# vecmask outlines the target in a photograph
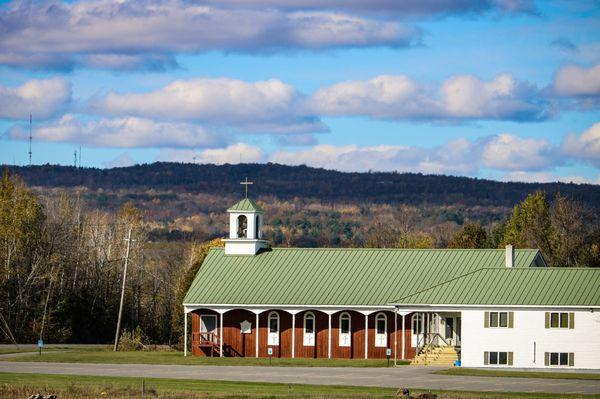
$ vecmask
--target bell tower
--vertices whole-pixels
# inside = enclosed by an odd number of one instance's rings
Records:
[[[229,238],[225,240],[225,255],[256,255],[260,249],[268,247],[267,241],[263,239],[263,235],[262,231],[264,212],[260,206],[247,197],[248,189],[248,185],[254,184],[247,179],[239,184],[245,185],[246,197],[228,209],[229,219]]]

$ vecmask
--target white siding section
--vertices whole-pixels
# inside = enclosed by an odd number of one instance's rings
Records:
[[[514,353],[513,367],[539,368],[544,367],[544,352],[571,352],[575,354],[574,367],[559,367],[566,368],[600,369],[600,312],[580,311],[575,311],[575,329],[545,329],[545,310],[528,310],[506,309],[514,312],[514,328],[484,328],[484,310],[462,310],[462,333],[461,364],[465,367],[484,367],[484,351],[505,351]],[[535,344],[535,360],[534,357],[534,342]]]

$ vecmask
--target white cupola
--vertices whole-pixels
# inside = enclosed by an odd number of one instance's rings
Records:
[[[246,197],[228,209],[230,229],[229,230],[229,238],[225,240],[225,255],[256,255],[260,249],[268,247],[267,241],[263,239],[263,235],[262,231],[264,212],[260,206],[250,199]]]

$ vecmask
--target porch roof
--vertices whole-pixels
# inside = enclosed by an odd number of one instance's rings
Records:
[[[184,299],[185,305],[282,305],[325,306],[382,306],[409,293],[413,293],[484,267],[505,268],[505,249],[472,250],[460,249],[436,249],[430,250],[406,249],[277,248],[261,252],[254,256],[226,256],[222,248],[212,248],[206,257]],[[545,265],[538,250],[516,249],[515,262],[517,268]]]
[[[549,306],[568,306],[595,307],[600,306],[600,269],[588,268],[483,268],[402,297],[393,302],[397,305],[480,305]]]

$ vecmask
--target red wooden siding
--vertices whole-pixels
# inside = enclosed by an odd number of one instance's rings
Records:
[[[223,344],[225,356],[233,356],[254,357],[256,341],[256,315],[248,310],[236,309],[225,313],[223,317]],[[386,349],[391,347],[394,358],[394,337],[397,338],[398,359],[402,358],[402,332],[401,315],[397,320],[398,331],[394,333],[394,312],[386,311],[369,315],[368,347],[368,359],[386,359]],[[328,358],[328,315],[317,310],[308,310],[315,315],[315,346],[303,346],[304,321],[306,310],[295,315],[295,357],[302,358]],[[344,312],[338,312],[332,315],[331,343],[332,348],[331,352],[332,358],[349,358],[364,359],[365,325],[365,316],[359,312],[347,310],[351,318],[351,347],[339,347],[339,337],[340,315]],[[290,358],[292,354],[292,315],[282,310],[272,310],[278,313],[280,320],[280,330],[279,345],[273,347],[273,357],[281,357]],[[200,348],[195,340],[194,333],[200,332],[200,314],[217,315],[217,333],[221,335],[220,317],[218,313],[208,309],[200,309],[192,312],[192,354],[196,356],[211,356],[208,348]],[[273,311],[264,311],[259,316],[259,357],[268,357],[268,315]],[[384,313],[387,317],[387,347],[375,347],[376,317],[378,313]],[[405,348],[406,358],[411,359],[415,354],[415,349],[411,347],[411,315],[406,315],[405,320]],[[246,320],[251,323],[252,327],[250,334],[241,334],[240,323]],[[217,352],[212,355],[218,356]]]

